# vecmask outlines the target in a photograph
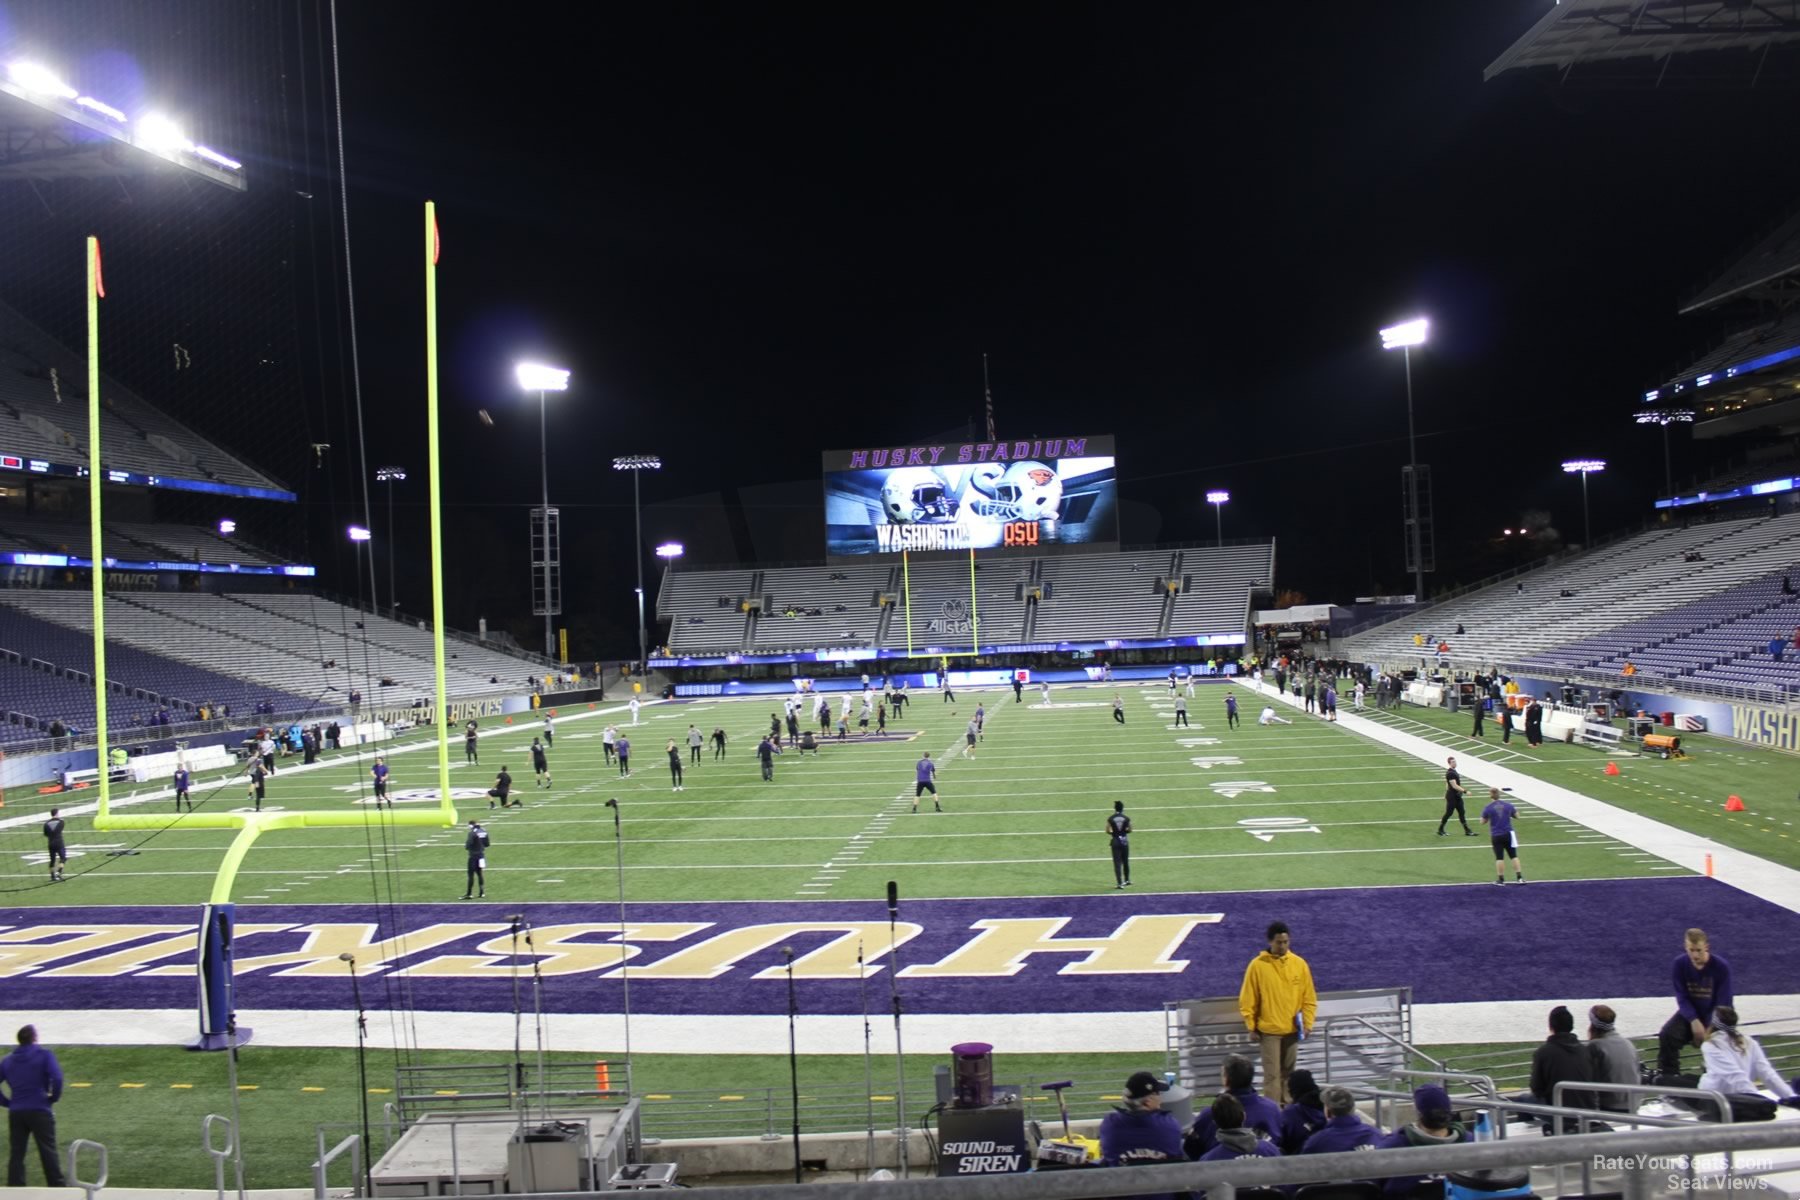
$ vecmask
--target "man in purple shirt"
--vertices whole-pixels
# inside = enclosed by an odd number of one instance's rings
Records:
[[[383,756],[377,756],[371,770],[376,808],[380,808],[385,801],[391,809],[392,805],[388,797],[388,781],[389,769],[386,764]]]
[[[179,766],[175,771],[172,778],[172,782],[175,792],[175,810],[180,813],[185,802],[188,811],[192,812],[192,802],[189,793],[191,778],[190,772],[183,766]]]
[[[25,1159],[27,1144],[35,1138],[47,1187],[64,1187],[64,1176],[58,1160],[53,1105],[60,1099],[65,1081],[54,1053],[38,1044],[36,1027],[27,1024],[17,1032],[18,1049],[0,1060],[0,1083],[7,1091],[0,1094],[0,1107],[7,1108],[10,1140],[7,1187],[26,1186]]]
[[[1320,1094],[1327,1120],[1325,1126],[1307,1138],[1300,1150],[1302,1154],[1336,1153],[1371,1149],[1376,1141],[1382,1136],[1379,1128],[1365,1121],[1357,1114],[1354,1095],[1342,1087],[1328,1087]]]
[[[1282,1114],[1280,1106],[1256,1091],[1253,1085],[1255,1068],[1251,1060],[1243,1055],[1232,1054],[1226,1057],[1221,1067],[1221,1080],[1225,1097],[1234,1100],[1239,1114],[1238,1122],[1259,1136],[1274,1141],[1282,1135]],[[1198,1114],[1186,1135],[1184,1144],[1189,1158],[1202,1159],[1218,1142],[1215,1111],[1209,1109]]]
[[[1517,808],[1503,797],[1499,789],[1489,787],[1489,801],[1481,812],[1481,821],[1489,826],[1490,838],[1495,860],[1496,884],[1504,884],[1505,860],[1510,857],[1517,882],[1524,883],[1515,834],[1511,824],[1517,815]]]
[[[630,756],[630,742],[626,736],[621,735],[617,739],[614,747],[618,763],[620,777],[630,778],[629,760]]]
[[[919,797],[928,791],[934,796],[934,811],[942,812],[941,805],[935,784],[936,765],[926,751],[916,765],[915,797],[911,811],[917,813]]]
[[[1726,960],[1711,953],[1708,936],[1701,928],[1690,928],[1685,933],[1685,952],[1673,962],[1672,979],[1678,1010],[1659,1031],[1658,1068],[1661,1075],[1679,1074],[1681,1049],[1688,1045],[1703,1046],[1710,1032],[1709,1024],[1714,1009],[1720,1005],[1731,1006],[1735,1003],[1731,970]]]

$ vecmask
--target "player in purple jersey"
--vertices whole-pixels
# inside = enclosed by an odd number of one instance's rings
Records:
[[[1489,802],[1481,812],[1481,821],[1488,825],[1495,859],[1496,883],[1504,885],[1505,861],[1510,856],[1517,883],[1525,882],[1519,857],[1516,836],[1511,824],[1517,816],[1517,808],[1503,797],[1499,789],[1489,788]]]
[[[929,752],[925,752],[916,765],[915,780],[915,797],[912,807],[912,812],[917,813],[919,797],[928,791],[934,796],[934,811],[943,812],[935,783],[937,765],[932,760]]]

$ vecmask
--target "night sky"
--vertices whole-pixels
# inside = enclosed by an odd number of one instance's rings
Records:
[[[1677,318],[1677,304],[1800,200],[1800,163],[1791,152],[1792,89],[1585,89],[1517,73],[1483,84],[1480,72],[1545,11],[1546,0],[1366,5],[909,6],[897,11],[758,5],[432,6],[428,19],[391,4],[341,5],[341,53],[369,467],[391,460],[415,469],[399,501],[403,607],[425,610],[419,202],[438,201],[452,623],[515,620],[530,644],[524,511],[538,496],[537,405],[511,387],[513,360],[538,355],[574,370],[574,389],[550,401],[550,495],[564,511],[569,619],[577,655],[626,653],[635,642],[630,481],[608,469],[614,454],[660,453],[667,469],[645,479],[645,541],[684,540],[694,561],[820,557],[819,450],[909,443],[981,424],[981,354],[989,354],[999,435],[1117,434],[1126,542],[1211,538],[1208,487],[1229,487],[1225,535],[1279,538],[1278,583],[1316,602],[1411,589],[1401,570],[1400,466],[1405,460],[1405,393],[1399,356],[1379,350],[1378,327],[1425,312],[1435,338],[1414,360],[1420,457],[1435,474],[1440,589],[1509,564],[1494,536],[1535,509],[1580,540],[1580,486],[1557,465],[1569,456],[1608,458],[1591,491],[1596,536],[1644,521],[1663,478],[1660,435],[1630,422],[1635,399],[1744,320],[1744,313]],[[1675,432],[1677,484],[1729,451]],[[748,510],[728,521],[720,497]]]

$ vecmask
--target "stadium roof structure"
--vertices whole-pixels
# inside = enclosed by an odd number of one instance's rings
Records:
[[[1717,437],[1773,426],[1800,426],[1800,307],[1784,316],[1735,333],[1658,387],[1643,394],[1640,421],[1655,413],[1689,412],[1697,439]]]
[[[134,136],[132,128],[62,98],[31,93],[0,72],[0,179],[45,182],[68,179],[101,179],[143,175],[150,170],[176,168],[234,191],[245,191],[246,183],[241,165],[229,167],[207,160],[194,145],[156,144],[141,135]],[[233,161],[213,151],[206,151],[225,163]]]
[[[1736,299],[1772,300],[1777,302],[1800,299],[1800,208],[1759,241],[1729,267],[1682,305],[1680,313],[1684,315]]]
[[[1737,54],[1736,61],[1723,59],[1706,64],[1728,63],[1729,71],[1708,73],[1708,81],[1728,80],[1751,86],[1791,74],[1789,54],[1772,63],[1771,51],[1800,46],[1800,0],[1560,0],[1529,30],[1484,70],[1484,81],[1513,70],[1556,69],[1567,83],[1578,66],[1605,65],[1611,69],[1590,73],[1604,82],[1658,85],[1688,80],[1668,75],[1676,58],[1701,54]]]

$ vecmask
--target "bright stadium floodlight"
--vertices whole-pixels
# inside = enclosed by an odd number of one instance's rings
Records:
[[[365,543],[371,540],[372,534],[367,528],[351,524],[346,531],[350,540],[355,543]]]
[[[1380,334],[1384,349],[1404,348],[1425,344],[1428,339],[1429,327],[1429,318],[1420,317],[1380,330]]]
[[[226,518],[219,520],[217,528],[220,535],[230,535],[235,533],[237,528],[237,523],[233,519]]]
[[[24,61],[16,61],[8,65],[8,74],[17,85],[28,92],[68,100],[75,100],[80,93],[70,87],[51,69],[41,64]]]
[[[653,552],[658,556],[668,560],[672,560],[681,556],[684,552],[684,546],[680,543],[671,542],[658,545]]]
[[[1383,350],[1402,349],[1405,368],[1409,438],[1409,463],[1406,475],[1407,494],[1406,529],[1415,582],[1415,604],[1424,601],[1424,562],[1418,490],[1418,470],[1410,363],[1410,347],[1426,344],[1429,332],[1429,318],[1419,317],[1380,330]]]
[[[540,415],[540,471],[542,518],[542,570],[541,581],[544,613],[544,655],[546,659],[555,659],[553,623],[559,604],[553,606],[552,563],[548,493],[547,439],[547,392],[567,390],[571,374],[569,370],[537,363],[518,362],[514,368],[517,385],[523,391],[536,393],[539,399]]]
[[[565,369],[534,363],[523,362],[515,365],[515,377],[521,390],[532,392],[562,391],[567,390],[571,372]]]
[[[153,151],[185,151],[192,152],[195,148],[175,121],[163,114],[154,112],[138,118],[134,138],[135,143],[145,149]]]
[[[1596,459],[1578,459],[1562,462],[1562,470],[1566,473],[1579,474],[1582,481],[1583,513],[1584,517],[1584,549],[1592,545],[1591,536],[1591,523],[1589,519],[1588,488],[1588,475],[1606,470],[1606,461]]]
[[[191,149],[195,155],[227,170],[237,171],[242,169],[242,163],[204,145],[196,145]]]
[[[90,110],[122,124],[127,122],[126,114],[110,105],[86,95],[78,97],[75,102],[78,107]]]
[[[1214,506],[1215,510],[1216,539],[1218,546],[1222,547],[1222,505],[1230,500],[1230,493],[1225,490],[1220,489],[1208,491],[1205,495],[1206,501]]]
[[[659,456],[652,454],[616,456],[612,461],[613,469],[630,472],[633,481],[634,519],[634,560],[637,566],[637,598],[639,614],[640,655],[637,667],[641,671],[647,668],[647,632],[641,550],[642,540],[639,477],[644,470],[661,470],[662,464]]]

